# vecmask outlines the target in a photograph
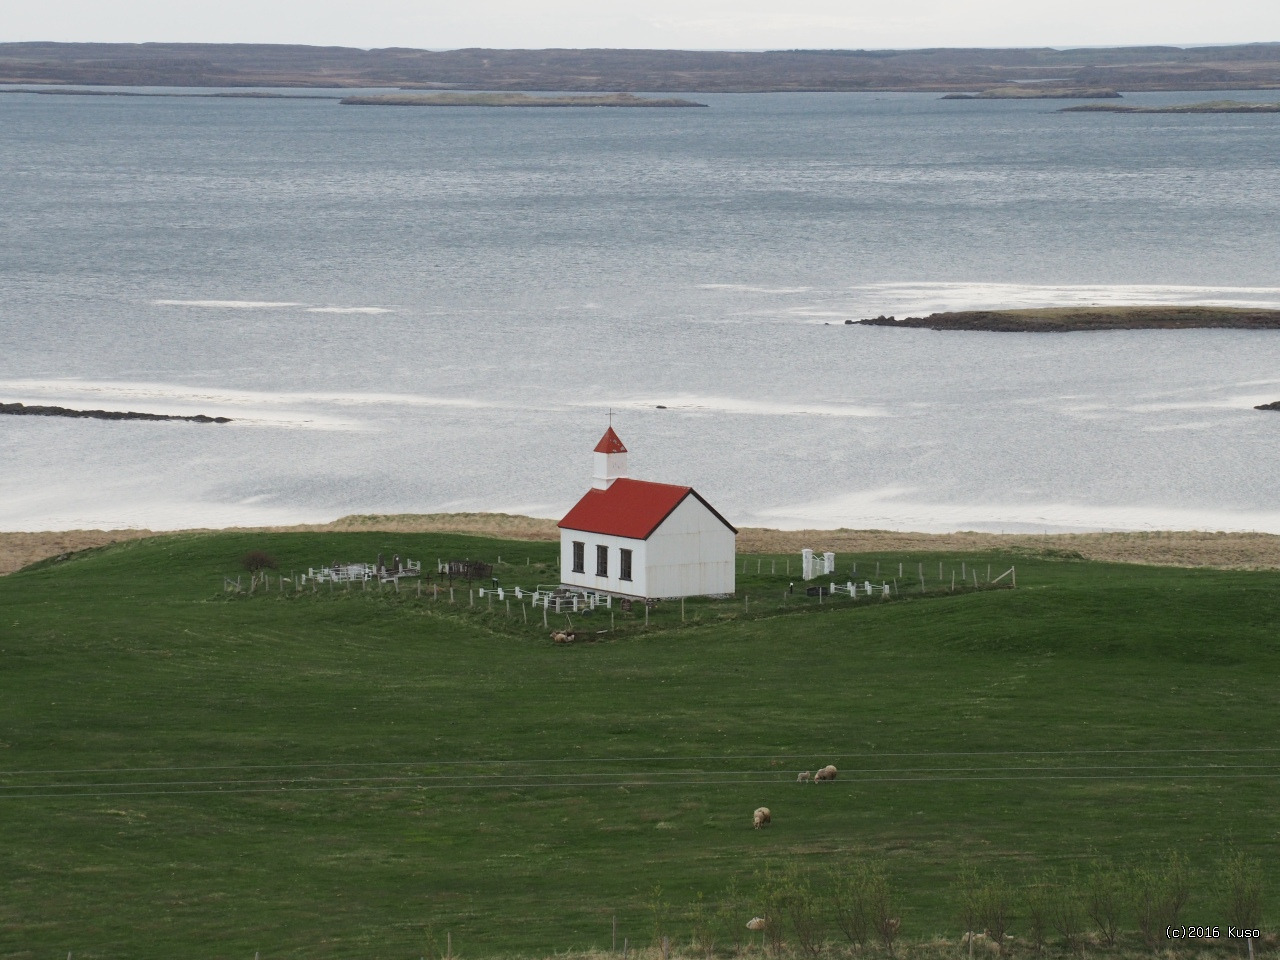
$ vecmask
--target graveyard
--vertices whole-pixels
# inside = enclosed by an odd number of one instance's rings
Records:
[[[742,937],[778,871],[797,871],[819,887],[867,862],[884,869],[902,925],[898,956],[945,941],[957,956],[966,875],[1022,886],[1108,863],[1130,870],[1176,849],[1194,876],[1186,922],[1223,923],[1215,878],[1225,853],[1237,850],[1262,862],[1274,918],[1276,810],[1280,573],[1135,566],[998,550],[952,555],[836,554],[833,568],[804,581],[799,554],[739,555],[735,595],[622,606],[618,598],[566,610],[540,603],[558,583],[558,545],[442,534],[229,532],[154,537],[86,551],[0,578],[0,859],[8,884],[0,905],[0,956],[474,957],[545,957],[555,951],[655,950],[664,937],[684,957],[714,928],[713,955],[761,950]],[[313,576],[319,569],[373,563],[380,554],[420,565],[412,577]],[[837,765],[835,782],[797,784],[798,772]],[[439,569],[462,560],[488,567],[483,578]],[[258,550],[276,563],[249,574],[239,561]],[[768,829],[752,830],[753,809],[773,811]],[[577,643],[551,642],[571,622]],[[1011,927],[1025,937],[1024,910]]]

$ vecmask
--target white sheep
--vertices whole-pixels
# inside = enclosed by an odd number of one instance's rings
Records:
[[[816,772],[813,776],[813,781],[832,781],[836,779],[837,773],[837,768],[833,765],[827,765]]]
[[[997,954],[1001,953],[1000,946],[990,939],[987,931],[981,932],[967,932],[961,939],[961,947],[970,947],[970,954],[975,947]]]
[[[812,775],[810,771],[801,771],[797,776],[797,782],[808,782],[812,779]]]
[[[753,816],[753,829],[761,829],[765,826],[771,823],[771,811],[766,807],[760,807],[755,810]]]
[[[748,930],[755,931],[763,930],[767,927],[767,922],[766,918],[756,916],[747,922],[746,927]]]

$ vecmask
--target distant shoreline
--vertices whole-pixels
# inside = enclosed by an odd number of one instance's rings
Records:
[[[1032,309],[941,312],[922,317],[880,317],[845,322],[860,325],[927,329],[941,331],[1029,332],[1048,333],[1112,330],[1200,329],[1280,329],[1280,310],[1194,306],[1118,306],[1114,307],[1071,307]]]
[[[927,533],[904,531],[833,529],[782,530],[743,526],[738,537],[738,554],[797,553],[804,547],[828,549],[838,553],[906,551],[927,553],[1002,550],[1034,556],[1072,556],[1097,561],[1187,567],[1210,567],[1226,569],[1280,569],[1280,535],[1251,532],[1164,531],[1042,534],[965,532]],[[139,529],[0,532],[0,577],[41,560],[124,541],[160,536],[186,536],[196,533],[263,531],[272,533],[317,532],[459,533],[513,540],[554,541],[560,537],[555,520],[496,513],[457,514],[352,515],[327,523],[288,526],[156,531]]]

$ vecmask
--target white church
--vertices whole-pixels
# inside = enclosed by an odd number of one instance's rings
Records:
[[[736,530],[692,487],[636,480],[627,477],[627,450],[611,426],[594,449],[594,474],[591,488],[561,520],[561,582],[567,587],[597,591],[632,598],[672,598],[703,595],[732,595],[735,590]]]

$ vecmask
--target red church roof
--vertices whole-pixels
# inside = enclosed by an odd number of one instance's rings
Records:
[[[733,532],[738,532],[691,487],[618,478],[606,490],[590,489],[558,524],[562,528],[642,540],[646,540],[686,497],[693,496]],[[610,429],[604,439],[613,435]]]
[[[594,452],[607,454],[614,453],[625,453],[628,451],[620,439],[610,426],[594,449]]]

